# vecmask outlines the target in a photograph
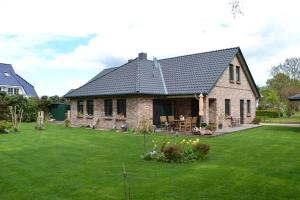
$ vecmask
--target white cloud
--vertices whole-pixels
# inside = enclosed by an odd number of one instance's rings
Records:
[[[256,81],[261,85],[266,81],[271,66],[278,64],[288,57],[299,56],[300,44],[300,27],[297,22],[300,17],[298,2],[290,0],[284,1],[274,1],[242,0],[244,16],[234,19],[230,12],[229,0],[194,0],[180,1],[174,0],[158,1],[122,0],[103,1],[93,0],[63,1],[55,0],[49,1],[29,0],[25,1],[9,0],[0,0],[0,22],[1,26],[0,35],[0,62],[8,62],[14,64],[15,68],[22,73],[29,74],[51,69],[60,70],[70,69],[64,87],[69,87],[68,81],[73,83],[72,70],[88,70],[96,73],[105,67],[112,67],[137,56],[137,53],[142,51],[147,52],[150,59],[154,56],[161,58],[236,46],[240,45]],[[60,53],[44,45],[49,42],[57,40],[63,37],[71,37],[86,36],[92,34],[96,35],[86,44],[82,44],[70,52]],[[11,33],[16,36],[4,36]],[[46,90],[51,94],[55,91]]]

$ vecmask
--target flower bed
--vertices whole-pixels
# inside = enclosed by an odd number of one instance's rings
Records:
[[[147,153],[142,157],[146,160],[155,160],[163,162],[173,162],[182,163],[199,160],[199,159],[203,160],[208,153],[210,148],[211,147],[207,144],[200,143],[199,139],[198,138],[194,140],[188,140],[184,139],[180,141],[171,142],[169,141],[165,141],[161,142],[153,140],[152,141],[153,146],[152,151],[151,151]]]

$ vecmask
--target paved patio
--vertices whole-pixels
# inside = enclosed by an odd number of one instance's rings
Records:
[[[260,123],[260,125],[250,124],[245,124],[241,125],[237,127],[231,127],[220,129],[214,132],[213,135],[214,136],[220,135],[228,133],[230,133],[234,132],[248,129],[255,128],[262,126]]]
[[[283,126],[296,127],[300,127],[300,123],[284,123],[286,124],[282,123],[260,123],[261,125],[274,126]]]

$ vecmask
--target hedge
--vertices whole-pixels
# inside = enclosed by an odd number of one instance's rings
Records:
[[[274,118],[280,117],[280,113],[282,113],[278,110],[257,110],[256,112],[256,116],[263,116],[267,117]]]

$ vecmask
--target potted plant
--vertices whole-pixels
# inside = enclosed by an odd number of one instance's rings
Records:
[[[218,125],[218,129],[222,129],[223,128],[223,124],[225,117],[225,115],[223,111],[218,117],[219,121]]]

